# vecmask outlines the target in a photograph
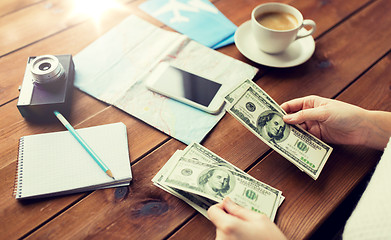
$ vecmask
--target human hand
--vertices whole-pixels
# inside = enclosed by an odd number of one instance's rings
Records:
[[[362,108],[346,103],[339,101],[316,96],[309,96],[301,98],[294,99],[284,103],[280,106],[288,113],[283,118],[286,123],[293,124],[299,124],[309,132],[318,138],[330,143],[360,145],[364,145],[368,137],[368,111]]]
[[[233,240],[246,240],[255,239],[259,240],[268,239],[287,239],[276,225],[265,215],[246,209],[236,204],[226,196],[222,203],[215,204],[209,208],[208,213],[209,218],[216,225],[216,239]]]

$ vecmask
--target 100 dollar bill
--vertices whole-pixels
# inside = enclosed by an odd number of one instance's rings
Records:
[[[251,80],[247,79],[234,88],[225,96],[225,100],[228,106],[229,106],[236,102],[243,94],[249,87],[251,87],[260,95],[267,101],[278,111],[282,114],[286,114],[286,113],[272,98],[255,83]]]
[[[221,202],[224,197],[230,197],[233,201],[241,206],[254,211],[264,214],[273,220],[280,203],[281,192],[246,175],[228,168],[200,161],[196,159],[189,159],[181,157],[170,170],[161,184],[167,186],[210,199],[216,202]]]
[[[210,206],[216,203],[216,201],[209,198],[205,197],[189,192],[166,185],[163,181],[167,176],[170,173],[181,158],[190,159],[197,161],[203,162],[223,169],[230,169],[230,170],[247,176],[247,177],[259,182],[259,185],[266,189],[272,189],[276,194],[277,198],[278,206],[281,204],[284,199],[280,191],[260,182],[240,169],[220,157],[208,149],[197,143],[193,143],[188,146],[183,151],[179,150],[174,154],[154,177],[152,181],[155,185],[183,200],[202,214],[208,219],[207,211]],[[277,208],[275,209],[268,210],[270,212],[276,212]],[[274,220],[274,215],[269,216],[272,221]]]
[[[167,174],[176,163],[181,157],[183,151],[179,150],[174,153],[174,154],[161,169],[153,178],[152,181],[155,185],[173,195],[181,199],[191,206],[207,218],[208,218],[207,211],[215,202],[194,194],[167,186],[162,183],[163,179],[167,176]]]
[[[247,80],[240,85],[228,94],[225,98],[227,105],[227,111],[238,120],[247,128],[265,143],[294,164],[300,169],[316,180],[318,177],[332,151],[332,148],[298,126],[286,124],[282,118],[285,113],[281,107],[257,85],[249,80]]]

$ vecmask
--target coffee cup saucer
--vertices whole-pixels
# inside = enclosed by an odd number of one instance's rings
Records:
[[[262,51],[258,48],[254,38],[251,32],[251,19],[238,27],[235,33],[234,38],[235,44],[239,51],[247,58],[254,62],[267,66],[281,68],[286,68],[296,66],[301,64],[307,61],[311,57],[314,52],[315,48],[315,42],[312,36],[308,36],[297,40],[292,43],[284,52],[277,54],[269,54]]]

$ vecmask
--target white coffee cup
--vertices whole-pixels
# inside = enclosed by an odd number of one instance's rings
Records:
[[[251,16],[251,24],[252,32],[259,49],[267,53],[276,54],[285,50],[293,41],[313,34],[316,29],[316,25],[314,21],[309,19],[303,20],[303,17],[299,10],[287,4],[271,2],[259,5],[253,9]],[[292,20],[292,26],[288,28],[288,25],[284,28],[285,17]],[[264,26],[268,22],[264,22],[267,16],[272,18],[273,25]],[[308,30],[302,29],[306,26],[312,27]],[[282,29],[276,26],[274,25],[280,25],[281,25]],[[278,19],[284,20],[278,23]],[[263,26],[259,21],[263,22]],[[291,19],[293,15],[294,19]],[[296,22],[293,22],[295,18]]]

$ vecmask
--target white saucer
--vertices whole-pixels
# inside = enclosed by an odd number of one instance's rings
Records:
[[[283,52],[278,54],[268,54],[258,49],[258,48],[251,32],[251,21],[249,20],[241,25],[236,31],[234,38],[236,46],[241,53],[246,57],[254,62],[267,66],[273,67],[284,68],[296,66],[301,64],[307,61],[311,57],[314,52],[315,48],[315,43],[313,37],[309,36],[295,41]]]

